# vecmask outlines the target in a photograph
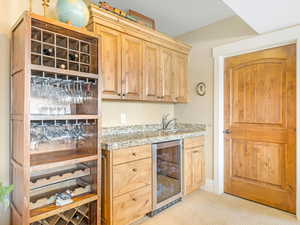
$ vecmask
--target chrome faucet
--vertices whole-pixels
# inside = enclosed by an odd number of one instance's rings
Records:
[[[168,113],[164,114],[163,113],[162,120],[162,129],[164,130],[168,130],[171,123],[172,124],[173,122],[173,127],[175,127],[177,119],[176,118],[169,120],[168,121],[168,117],[171,115]]]

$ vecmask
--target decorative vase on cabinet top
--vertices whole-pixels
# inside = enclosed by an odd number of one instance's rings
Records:
[[[89,12],[88,8],[83,0],[58,0],[57,3],[56,7],[57,13],[59,20],[66,23],[70,23],[75,26],[80,27],[84,27],[88,24],[89,18]]]

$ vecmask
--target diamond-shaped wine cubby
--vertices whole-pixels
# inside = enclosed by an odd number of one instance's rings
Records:
[[[31,225],[90,225],[90,204],[86,204],[76,208],[74,208],[64,212],[50,217],[37,222],[32,223]]]

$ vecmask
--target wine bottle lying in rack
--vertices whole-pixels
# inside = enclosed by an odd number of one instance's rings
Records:
[[[53,55],[54,51],[53,48],[44,48],[43,50],[43,54],[49,56]]]
[[[69,59],[73,61],[78,61],[79,57],[80,56],[76,53],[69,53]]]

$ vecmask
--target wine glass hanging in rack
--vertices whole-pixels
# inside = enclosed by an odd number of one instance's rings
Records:
[[[42,71],[32,71],[31,80],[31,97],[30,106],[31,115],[68,115],[85,114],[96,115],[97,111],[98,101],[97,102],[98,94],[97,92],[98,88],[98,80],[93,78],[73,76],[46,72]]]

